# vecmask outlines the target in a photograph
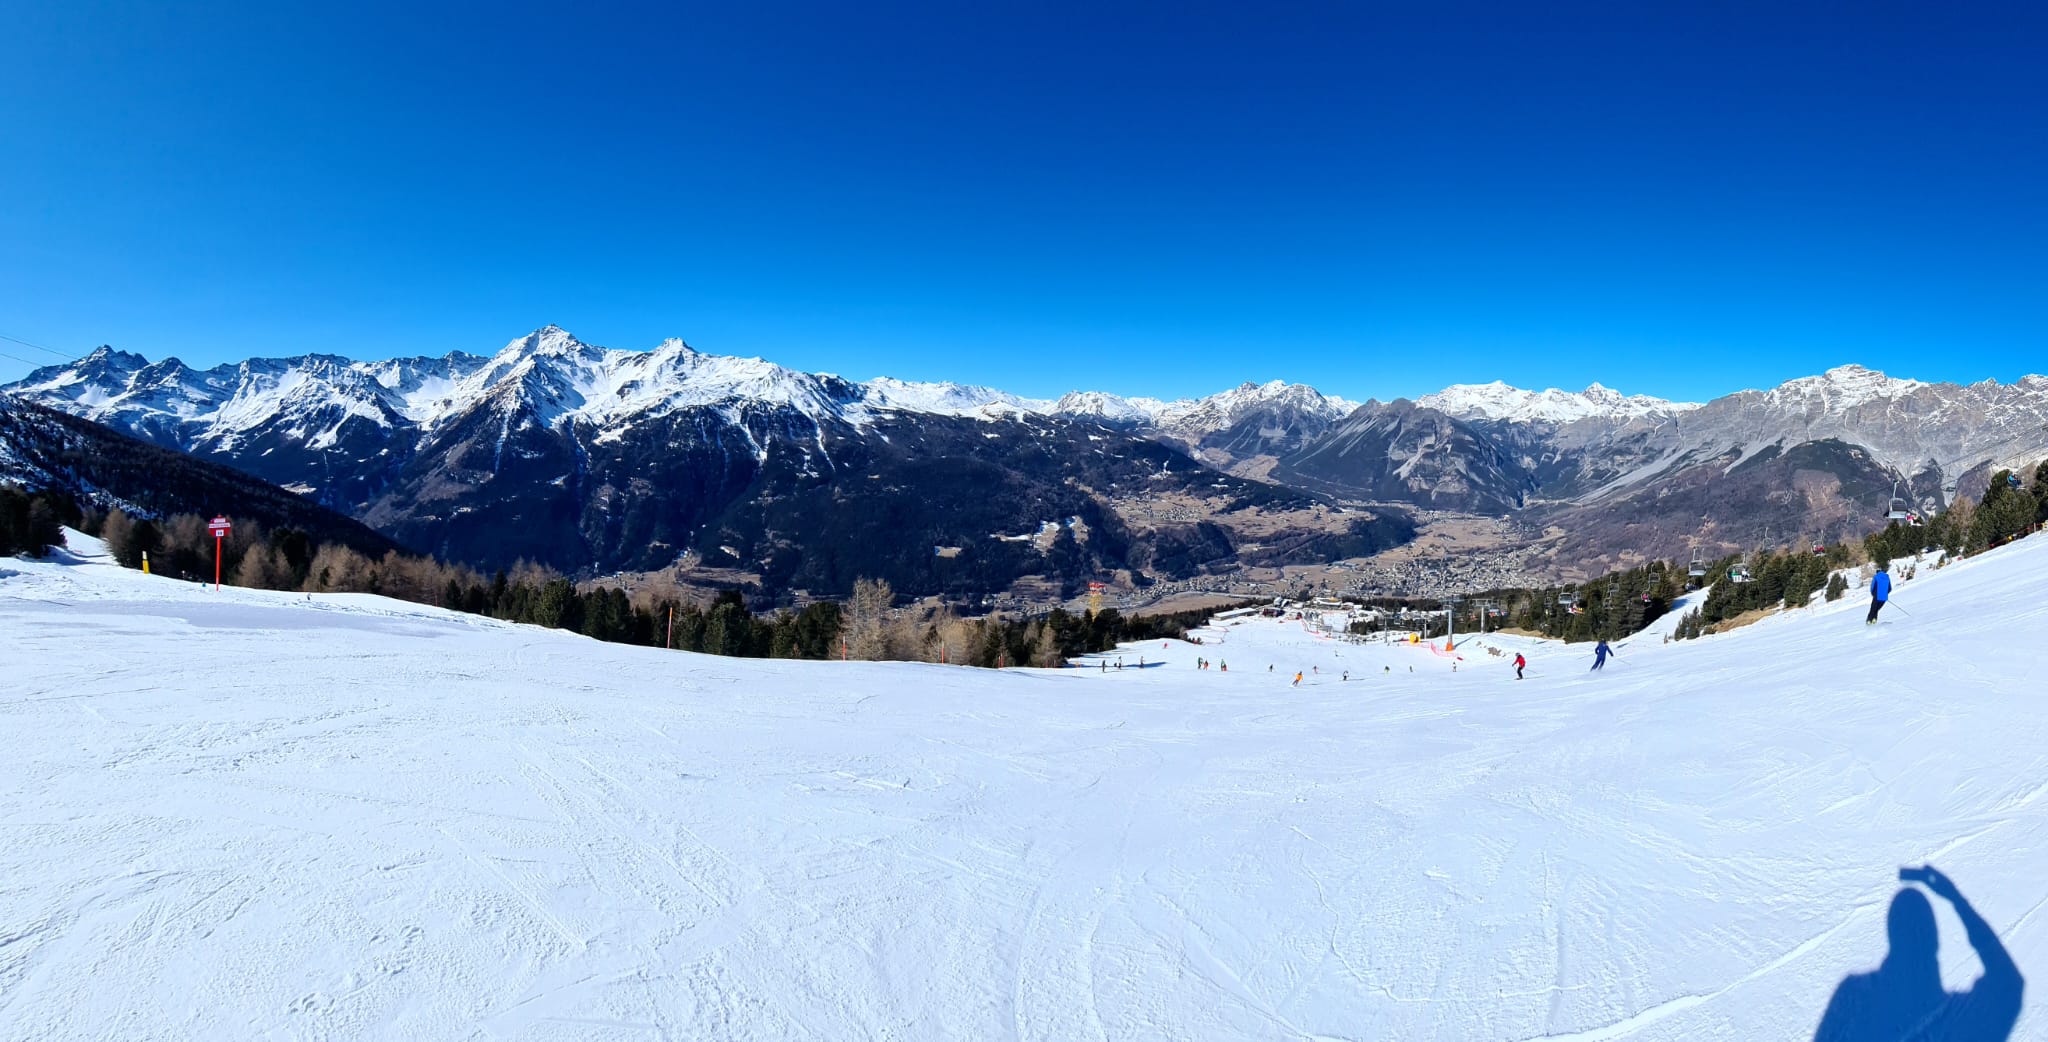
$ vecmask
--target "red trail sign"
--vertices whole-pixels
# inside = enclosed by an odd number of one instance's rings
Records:
[[[231,524],[225,516],[216,516],[208,525],[209,531],[216,537],[216,590],[220,590],[221,578],[222,539],[231,530]]]

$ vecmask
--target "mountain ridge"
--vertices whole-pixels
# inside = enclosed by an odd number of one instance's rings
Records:
[[[1625,395],[1596,383],[1582,391],[1528,391],[1499,382],[1453,386],[1413,400],[1342,399],[1304,384],[1248,382],[1201,398],[1127,397],[1097,390],[1031,398],[977,385],[889,378],[856,381],[763,360],[702,353],[676,337],[647,350],[606,349],[545,325],[488,354],[355,361],[334,354],[265,358],[197,370],[106,347],[65,365],[42,367],[4,390],[168,446],[229,463],[460,560],[490,558],[486,516],[499,526],[530,526],[516,542],[571,569],[648,563],[643,549],[720,554],[753,540],[784,548],[751,557],[796,575],[786,557],[840,529],[833,518],[789,514],[783,505],[811,501],[813,513],[843,499],[861,479],[905,501],[854,497],[937,547],[990,538],[987,512],[920,481],[991,481],[1011,484],[1015,508],[1059,502],[1057,517],[1082,516],[1085,501],[1124,504],[1086,526],[1111,534],[1109,555],[1088,547],[1092,568],[1156,559],[1147,538],[1200,549],[1166,555],[1208,569],[1264,539],[1196,527],[1229,502],[1306,503],[1321,500],[1513,517],[1533,531],[1562,532],[1560,560],[1675,552],[1701,540],[1731,550],[1800,526],[1850,534],[1878,523],[1894,486],[1920,509],[1934,509],[1988,477],[1991,468],[2048,452],[2048,378],[1931,384],[1851,365],[1702,403]],[[1133,494],[1136,474],[1118,460],[1144,459],[1169,481],[1151,492],[1210,503],[1163,513]],[[1144,442],[1185,454],[1189,464],[1254,484],[1217,483],[1157,455]],[[1013,577],[1031,562],[1013,556],[1001,569]],[[840,499],[810,499],[837,481]],[[435,526],[469,532],[443,540]]]

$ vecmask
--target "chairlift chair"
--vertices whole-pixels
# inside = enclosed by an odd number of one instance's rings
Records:
[[[1738,564],[1731,568],[1729,574],[1729,579],[1736,583],[1745,583],[1754,580],[1747,565]]]
[[[1895,480],[1886,517],[1893,520],[1908,520],[1912,516],[1907,501],[1898,495],[1899,480]]]

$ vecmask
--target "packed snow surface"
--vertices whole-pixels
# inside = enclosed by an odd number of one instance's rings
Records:
[[[114,569],[82,545],[51,562],[0,561],[7,684],[0,691],[0,1036],[9,1039],[1808,1039],[1842,978],[1880,965],[1899,867],[1933,861],[1983,914],[2025,974],[2048,968],[2048,719],[2039,710],[2046,537],[1902,582],[1883,625],[1866,629],[1859,597],[1686,644],[1640,636],[1595,674],[1587,647],[1489,635],[1459,649],[1343,644],[1271,618],[1210,627],[1202,643],[1135,644],[1076,669],[992,672],[930,665],[743,661],[623,647],[378,599],[210,589]],[[1959,991],[1983,972],[1954,912],[1938,898],[1941,977]],[[2048,1035],[2032,998],[2013,1037]],[[1533,660],[1528,680],[1513,679],[1514,650]]]

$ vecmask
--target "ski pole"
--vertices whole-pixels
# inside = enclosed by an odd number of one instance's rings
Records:
[[[1911,613],[1907,611],[1894,600],[1887,600],[1885,603],[1900,612],[1909,616]]]

